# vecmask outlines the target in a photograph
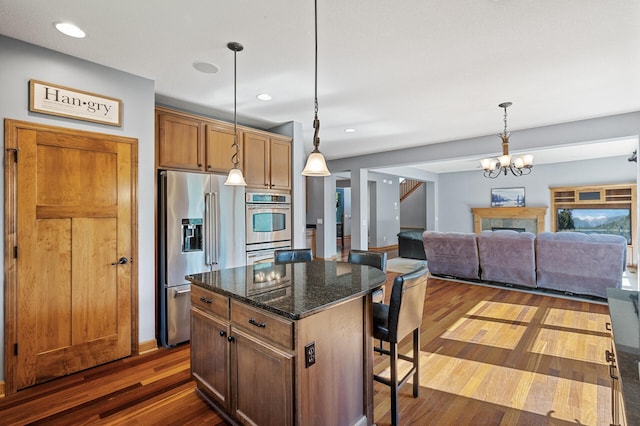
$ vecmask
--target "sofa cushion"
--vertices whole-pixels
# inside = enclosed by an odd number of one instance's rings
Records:
[[[482,231],[477,237],[481,276],[482,280],[532,287],[536,288],[535,255],[534,246],[535,234],[527,232],[518,232],[511,230],[498,230],[496,231]]]
[[[477,280],[479,277],[479,262],[476,235],[472,233],[446,232],[427,231],[423,233],[423,241],[424,249],[428,263],[429,269],[432,274],[437,274]]]
[[[537,284],[539,287],[579,294],[590,295],[606,298],[606,288],[620,288],[622,284],[622,276],[626,261],[626,238],[615,235],[586,234],[577,232],[563,232],[555,233],[545,232],[539,234],[536,239]]]

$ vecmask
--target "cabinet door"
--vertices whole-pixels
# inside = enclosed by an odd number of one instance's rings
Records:
[[[233,126],[207,124],[206,129],[206,171],[211,172],[216,172],[227,173],[232,167],[232,157],[236,150],[232,147],[234,139],[234,131]],[[243,143],[242,132],[238,130],[237,135],[237,139],[239,147],[238,167],[243,168],[241,147]]]
[[[202,123],[198,120],[167,114],[158,114],[158,166],[162,168],[192,170],[203,170],[203,150]]]
[[[269,188],[270,183],[268,179],[268,138],[262,135],[245,132],[243,139],[243,145],[242,149],[243,155],[243,170],[245,179],[248,187],[263,189]]]
[[[269,153],[270,157],[270,181],[272,189],[291,190],[291,144],[287,141],[283,141],[275,139],[271,139]]]
[[[233,338],[232,351],[234,373],[233,378],[234,416],[245,424],[251,424],[281,426],[293,424],[293,356],[266,345],[232,327]]]
[[[219,320],[192,307],[191,312],[191,369],[192,377],[202,386],[209,396],[225,409],[229,410],[230,384],[229,345],[228,340],[229,324]]]

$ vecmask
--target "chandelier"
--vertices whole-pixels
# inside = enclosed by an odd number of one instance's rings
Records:
[[[505,102],[498,105],[499,107],[504,109],[504,128],[503,133],[499,135],[502,140],[503,155],[492,158],[487,158],[480,160],[484,173],[484,177],[489,178],[495,178],[502,174],[507,175],[509,171],[515,176],[521,176],[530,174],[533,166],[533,155],[524,155],[513,159],[509,153],[509,140],[510,132],[507,132],[507,108],[513,104],[510,102]]]

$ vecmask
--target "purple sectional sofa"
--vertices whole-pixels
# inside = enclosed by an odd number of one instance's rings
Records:
[[[589,235],[575,232],[541,233],[536,236],[531,233],[500,230],[496,231],[484,231],[479,234],[469,233],[427,231],[423,233],[423,242],[430,272],[435,275],[531,288],[537,288],[578,295],[606,298],[606,288],[621,288],[626,261],[626,238],[613,235]]]
[[[425,231],[423,234],[423,243],[430,273],[451,276],[459,278],[472,279],[479,279],[479,259],[476,238],[475,234],[448,232]]]
[[[623,272],[625,268],[627,243],[625,237],[614,235],[603,235],[568,232],[553,233],[543,232],[536,237],[537,287],[578,294],[591,295],[606,298],[606,288],[621,288]]]
[[[512,230],[500,230],[496,231],[483,231],[477,235],[477,240],[482,280],[519,285],[536,288],[536,265],[534,241],[535,234],[527,232],[520,233]]]

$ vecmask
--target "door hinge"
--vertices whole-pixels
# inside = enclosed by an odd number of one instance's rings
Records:
[[[16,342],[14,345],[14,356],[17,356],[18,354],[18,345]]]
[[[14,154],[14,162],[18,162],[18,148],[7,148],[7,151],[12,151]]]

